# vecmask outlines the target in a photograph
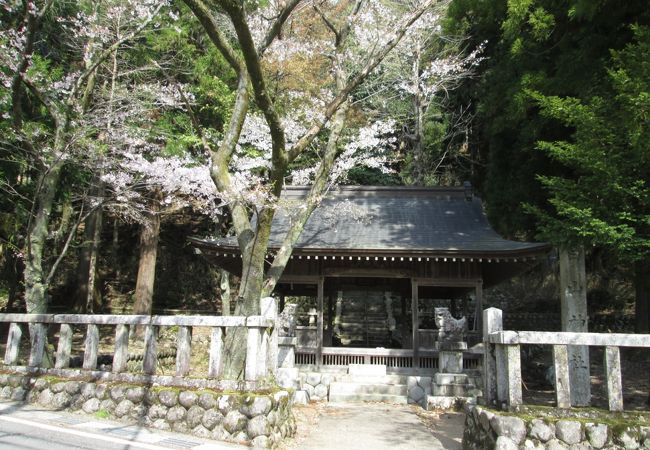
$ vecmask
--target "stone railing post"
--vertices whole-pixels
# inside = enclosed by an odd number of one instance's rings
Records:
[[[570,408],[571,406],[569,368],[567,345],[553,345],[553,356],[555,376],[556,402],[558,408]]]
[[[245,370],[245,381],[256,381],[258,377],[258,366],[261,343],[261,337],[260,337],[262,329],[254,326],[247,326],[247,346]]]
[[[266,335],[268,339],[268,343],[266,361],[265,375],[270,375],[274,376],[277,374],[278,362],[278,347],[279,343],[278,338],[278,311],[277,300],[272,297],[261,298],[261,304],[260,302],[262,316],[273,321],[273,327],[266,330]]]
[[[507,383],[507,403],[509,410],[523,403],[522,396],[521,360],[520,353],[520,345],[504,345],[505,358]]]
[[[495,345],[490,344],[488,338],[489,334],[495,332],[503,330],[502,319],[502,310],[495,308],[489,308],[483,311],[483,332],[484,354],[484,401],[486,405],[491,406],[495,405],[498,399],[497,390],[497,362]]]
[[[86,334],[84,355],[83,362],[83,369],[87,369],[92,370],[96,368],[97,364],[98,355],[99,337],[99,330],[97,324],[88,324]]]
[[[178,330],[177,339],[176,362],[176,369],[175,376],[184,376],[188,374],[190,370],[191,343],[192,339],[192,328],[188,326],[180,326]]]
[[[222,367],[223,334],[223,331],[221,327],[213,327],[212,330],[210,343],[209,358],[208,377],[216,378],[221,375]]]
[[[6,349],[5,351],[4,364],[9,365],[15,365],[18,357],[21,337],[22,337],[22,329],[18,323],[13,323],[13,321],[10,325],[8,335]]]
[[[609,411],[623,411],[623,397],[621,373],[620,352],[619,347],[613,346],[605,346],[605,370],[607,386],[608,400]]]
[[[112,372],[117,373],[123,372],[127,369],[129,334],[130,329],[129,325],[121,324],[116,325],[115,338],[115,351],[113,359]]]
[[[159,328],[160,327],[149,324],[145,326],[144,345],[143,370],[144,374],[152,375],[156,373],[157,359],[157,343]]]
[[[28,365],[34,367],[39,367],[42,365],[44,353],[47,330],[47,324],[43,323],[34,323],[30,325],[31,336],[30,334],[31,347]]]
[[[60,328],[59,337],[56,356],[55,368],[68,368],[71,355],[73,331],[72,326],[68,324],[61,324]]]

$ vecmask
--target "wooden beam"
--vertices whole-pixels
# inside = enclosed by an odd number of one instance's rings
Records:
[[[322,362],[323,333],[323,319],[324,297],[324,277],[321,277],[318,282],[317,287],[317,334],[316,336],[317,340],[316,345],[317,349],[316,358],[316,364],[319,369]]]
[[[412,317],[413,339],[413,365],[415,370],[419,370],[419,324],[418,301],[418,281],[413,278],[411,283],[412,289]]]
[[[482,330],[482,322],[483,300],[483,292],[482,281],[476,282],[475,291],[476,300],[475,321],[475,330]]]

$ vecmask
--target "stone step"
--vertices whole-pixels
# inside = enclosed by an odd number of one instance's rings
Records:
[[[471,384],[452,384],[438,385],[434,383],[432,386],[434,396],[464,397],[470,396],[473,391],[475,390],[475,386]]]
[[[387,324],[386,321],[369,322],[366,324],[354,321],[347,322],[343,321],[339,323],[339,327],[359,329],[374,328],[380,328],[385,330],[389,329]]]
[[[408,391],[407,385],[401,384],[397,385],[375,384],[370,384],[347,382],[341,382],[337,381],[330,384],[330,401],[332,401],[332,396],[376,396],[402,396],[406,399]]]
[[[382,402],[396,404],[407,404],[407,399],[406,395],[395,395],[373,394],[344,394],[332,393],[330,388],[329,402],[349,403],[358,402]]]

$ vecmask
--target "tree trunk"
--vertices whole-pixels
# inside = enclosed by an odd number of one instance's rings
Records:
[[[635,332],[646,334],[650,333],[650,268],[647,263],[648,262],[642,260],[635,263]]]
[[[84,230],[84,242],[82,250],[78,273],[79,281],[76,310],[85,313],[95,313],[100,300],[97,297],[96,281],[97,275],[97,261],[103,223],[102,218],[103,214],[101,208],[97,208],[86,220]]]
[[[257,232],[244,247],[243,258],[243,271],[236,301],[234,314],[238,316],[248,316],[260,314],[259,303],[262,296],[262,287],[264,276],[264,264],[270,227],[267,231],[265,224],[266,220],[260,215]],[[224,352],[224,363],[223,372],[224,378],[234,380],[243,379],[247,352],[247,329],[243,327],[228,328],[228,333],[225,339]]]
[[[157,201],[154,201],[152,210],[148,215],[148,219],[146,223],[142,224],[140,235],[140,249],[139,266],[136,284],[134,309],[132,313],[137,314],[150,315],[152,311],[153,297],[157,252],[160,229],[160,219]]]
[[[588,318],[586,292],[586,278],[584,249],[580,247],[574,249],[560,248],[560,257],[561,320],[562,331],[577,332],[588,332]],[[585,346],[568,346],[569,358],[571,405],[576,406],[589,406],[591,398],[589,363],[589,348]]]
[[[48,229],[50,222],[50,217],[63,163],[63,158],[57,156],[59,152],[55,152],[54,162],[49,168],[44,168],[39,191],[36,193],[34,215],[27,232],[26,253],[24,274],[25,292],[25,304],[27,313],[47,313],[47,296],[46,275],[43,266],[43,255],[48,235]]]
[[[414,60],[412,70],[412,81],[415,93],[413,96],[414,124],[414,136],[412,152],[413,152],[413,184],[418,185],[424,185],[425,170],[424,141],[424,116],[423,95],[421,83],[420,65],[421,53],[419,42],[414,49]]]

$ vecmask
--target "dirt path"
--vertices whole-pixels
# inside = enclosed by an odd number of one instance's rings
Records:
[[[380,403],[349,404],[335,403],[320,403],[294,408],[299,428],[295,437],[284,442],[281,450],[317,450],[321,449],[334,450],[367,450],[417,450],[460,449],[462,437],[464,415],[459,413],[443,413],[422,411],[421,407]]]

